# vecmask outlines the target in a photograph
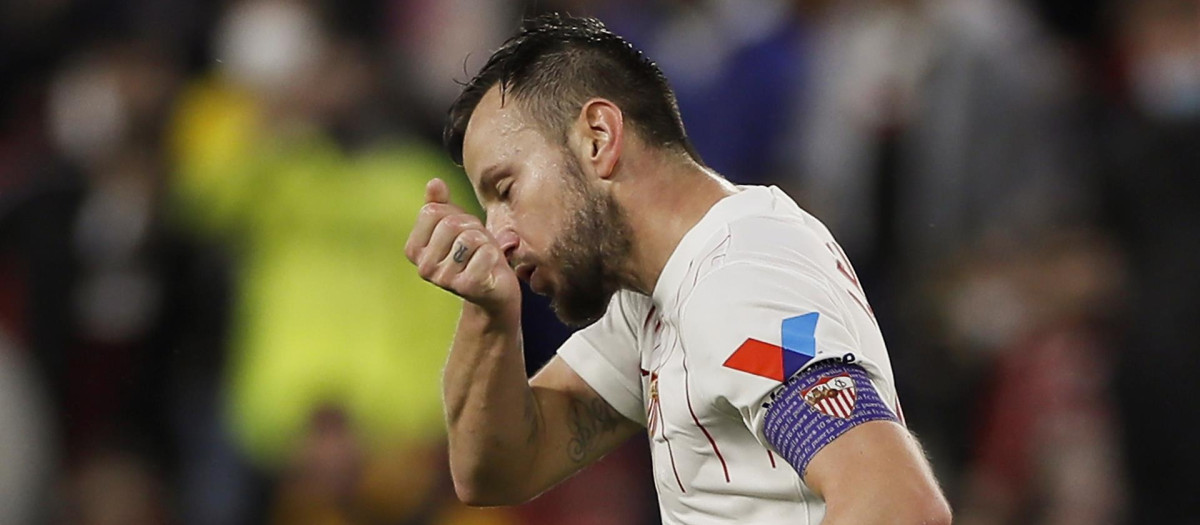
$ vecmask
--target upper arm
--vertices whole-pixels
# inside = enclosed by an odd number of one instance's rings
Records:
[[[878,332],[868,333],[858,327],[868,322],[867,313],[848,311],[821,275],[802,269],[736,261],[718,269],[700,282],[690,298],[683,320],[682,332],[690,364],[708,379],[702,384],[704,399],[736,410],[761,444],[768,444],[763,432],[769,408],[782,389],[803,371],[833,363],[852,363],[878,385],[882,405],[889,407],[895,402],[886,353]]]
[[[883,401],[872,380],[861,366],[836,361],[817,363],[793,377],[774,393],[764,421],[763,434],[768,443],[800,473],[808,488],[826,501],[826,523],[942,523],[949,519],[948,509],[928,465],[915,441]]]
[[[535,495],[549,488],[605,455],[639,431],[640,425],[624,417],[616,410],[560,358],[556,356],[530,380],[534,402],[528,408],[536,419],[536,438],[540,445],[529,476],[530,481],[536,485],[528,492]]]
[[[950,523],[950,510],[916,441],[907,430],[896,422],[879,420],[864,423],[851,429],[819,451],[810,462],[804,478],[806,484],[826,501],[826,523]]]
[[[911,511],[936,522],[945,503],[922,454],[897,418],[886,350],[865,304],[843,297],[837,282],[820,272],[797,264],[728,263],[698,283],[684,317],[683,333],[688,354],[711,380],[705,381],[705,399],[735,409],[762,444],[779,452],[801,475],[807,487],[826,499],[828,524],[844,519],[851,523],[903,523],[902,513]],[[876,511],[892,513],[871,516]]]

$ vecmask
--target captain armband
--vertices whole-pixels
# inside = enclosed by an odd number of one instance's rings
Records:
[[[882,400],[862,367],[834,360],[817,363],[793,377],[775,393],[765,416],[764,433],[767,440],[803,477],[810,461],[824,447],[858,424],[877,420],[898,421],[897,417]]]

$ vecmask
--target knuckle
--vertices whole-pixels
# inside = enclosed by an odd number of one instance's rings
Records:
[[[450,238],[458,237],[465,229],[460,219],[453,216],[446,216],[437,227],[444,234],[448,234]]]
[[[484,228],[483,222],[477,217],[473,215],[466,213],[461,214],[466,225],[473,228]]]
[[[426,280],[432,281],[438,269],[438,267],[436,263],[427,259],[424,259],[418,262],[418,272],[421,277]]]
[[[445,221],[452,223],[450,224],[457,229],[462,230],[473,228],[478,221],[472,216],[464,214],[457,214],[446,217]]]
[[[417,262],[418,251],[415,239],[409,238],[404,247],[404,252],[409,261],[415,263]]]
[[[475,229],[470,229],[462,232],[459,236],[459,240],[471,246],[484,246],[487,244],[488,238],[486,234],[479,230]]]
[[[437,238],[439,234],[442,234],[447,231],[453,231],[455,228],[452,222],[449,218],[443,218],[437,222],[431,235],[431,239]]]
[[[451,286],[449,286],[454,280],[452,275],[447,275],[447,272],[441,268],[434,269],[432,282],[443,288],[453,290]]]
[[[430,220],[435,220],[442,214],[441,207],[435,203],[429,203],[422,206],[418,213],[419,219]]]
[[[500,259],[500,249],[494,245],[489,243],[490,244],[484,244],[478,251],[478,256],[482,257],[484,262],[485,262],[490,266]]]

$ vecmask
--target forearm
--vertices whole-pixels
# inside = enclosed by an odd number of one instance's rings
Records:
[[[538,433],[538,407],[526,377],[518,322],[495,319],[470,302],[466,302],[444,374],[444,398],[449,438],[449,456],[456,489],[463,500],[478,503],[503,503],[526,497],[521,482],[535,458]]]

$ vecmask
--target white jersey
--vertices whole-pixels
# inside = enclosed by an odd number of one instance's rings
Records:
[[[718,201],[683,238],[666,263],[651,297],[628,291],[616,293],[603,319],[573,335],[558,351],[563,360],[622,415],[647,427],[662,518],[664,524],[818,524],[824,515],[825,503],[809,490],[795,470],[768,444],[762,428],[772,394],[788,376],[822,360],[839,359],[864,367],[884,403],[898,412],[893,376],[883,339],[852,269],[827,229],[776,187],[743,187],[742,191]]]

